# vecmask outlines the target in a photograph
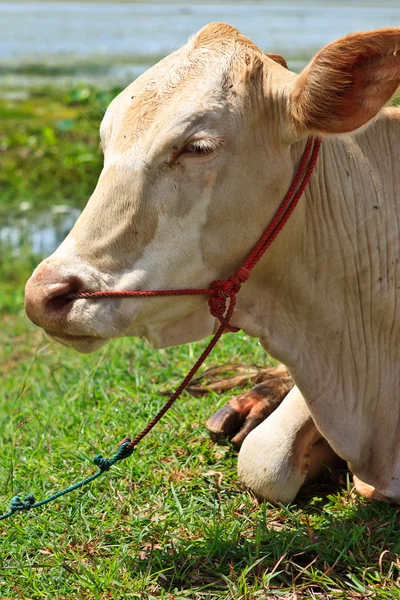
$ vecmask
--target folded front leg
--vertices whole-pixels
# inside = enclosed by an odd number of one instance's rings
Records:
[[[298,388],[294,387],[274,412],[246,437],[239,453],[238,462],[238,472],[240,481],[260,499],[265,499],[271,502],[288,503],[292,502],[302,486],[315,480],[323,470],[337,462],[338,458],[316,427],[305,402]]]

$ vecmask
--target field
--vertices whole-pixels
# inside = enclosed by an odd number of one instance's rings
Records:
[[[283,598],[400,599],[399,574],[400,564],[399,511],[394,507],[362,500],[354,493],[349,473],[332,474],[319,486],[306,490],[292,506],[259,505],[237,482],[235,453],[229,446],[212,444],[203,425],[210,414],[230,397],[226,394],[194,398],[186,394],[134,453],[94,483],[59,500],[43,509],[16,515],[0,524],[0,599],[144,599],[158,598],[242,600]],[[25,97],[4,97],[0,102],[0,228],[21,226],[18,246],[5,236],[0,246],[0,370],[2,381],[0,392],[0,490],[1,512],[7,512],[12,495],[32,493],[39,500],[95,471],[91,461],[97,453],[111,457],[123,436],[137,432],[166,400],[158,392],[173,389],[206,342],[155,352],[141,340],[118,340],[92,356],[80,356],[51,342],[23,316],[23,285],[39,258],[31,250],[31,237],[37,215],[56,206],[82,208],[95,183],[102,162],[96,133],[103,111],[116,90],[104,92],[83,87],[71,90],[35,90]],[[226,335],[206,365],[236,362],[263,365],[268,360],[258,343],[239,333]]]

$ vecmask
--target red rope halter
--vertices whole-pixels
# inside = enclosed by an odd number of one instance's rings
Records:
[[[197,295],[207,295],[211,314],[220,320],[220,326],[210,342],[197,361],[167,402],[159,412],[139,434],[132,440],[125,438],[120,444],[129,442],[125,448],[126,452],[131,453],[140,440],[152,429],[182,393],[225,331],[237,332],[238,328],[232,327],[229,323],[235,307],[237,295],[242,285],[248,278],[252,270],[265,253],[287,222],[298,203],[310,179],[317,160],[321,144],[321,138],[309,138],[295,176],[289,189],[273,218],[259,240],[241,266],[227,279],[214,281],[207,289],[184,289],[133,291],[104,291],[84,292],[67,295],[68,299],[94,298],[105,297],[143,297]]]

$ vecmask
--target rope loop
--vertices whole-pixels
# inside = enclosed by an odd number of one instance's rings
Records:
[[[20,511],[29,510],[35,502],[35,500],[33,494],[29,494],[25,496],[24,500],[21,499],[20,496],[14,496],[11,501],[10,513],[14,513]]]
[[[116,461],[122,460],[128,458],[133,452],[135,448],[135,446],[131,444],[131,440],[129,437],[125,437],[119,444],[118,450],[115,455],[115,457],[114,457]]]

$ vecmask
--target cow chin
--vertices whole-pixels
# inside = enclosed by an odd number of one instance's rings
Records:
[[[88,354],[94,352],[106,344],[110,341],[110,339],[91,336],[79,336],[61,335],[57,335],[47,332],[46,332],[49,337],[53,340],[82,354]]]

